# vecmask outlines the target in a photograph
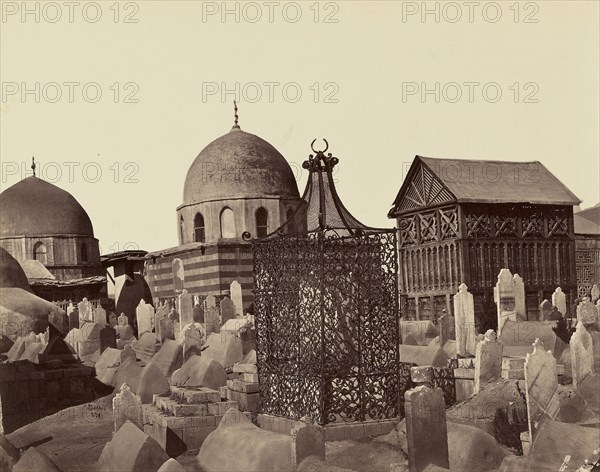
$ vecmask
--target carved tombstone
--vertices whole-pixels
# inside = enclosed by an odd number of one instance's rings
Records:
[[[564,317],[567,313],[566,306],[566,297],[564,293],[561,288],[562,287],[557,287],[552,295],[552,303]]]
[[[581,322],[585,325],[593,325],[597,323],[598,317],[598,313],[596,307],[590,301],[588,297],[584,297],[577,307],[577,321]]]
[[[185,278],[184,265],[182,260],[178,258],[174,258],[172,262],[172,266],[173,286],[176,293],[178,293],[184,290]]]
[[[244,314],[243,309],[243,304],[242,289],[241,284],[237,281],[233,281],[230,285],[230,294],[235,310],[235,315],[241,316]]]
[[[502,373],[502,364],[503,344],[496,340],[496,333],[492,330],[488,330],[485,334],[484,339],[477,344],[476,351],[474,389],[476,395],[484,384],[500,378]]]
[[[91,303],[84,297],[82,301],[78,303],[79,323],[81,328],[84,323],[93,321],[93,307]]]
[[[122,425],[128,420],[134,423],[143,431],[143,424],[142,401],[140,397],[131,391],[130,387],[125,383],[123,383],[120,388],[120,392],[116,394],[113,400],[113,410],[114,432],[117,432]]]
[[[188,324],[193,323],[193,298],[185,288],[177,299],[177,310],[179,314],[179,320],[181,327],[182,327]]]
[[[97,307],[93,309],[93,320],[94,322],[103,326],[107,325],[107,323],[106,310],[100,305],[97,306]]]
[[[497,283],[494,289],[494,300],[497,306],[498,328],[498,335],[499,337],[504,324],[508,320],[517,321],[517,316],[515,298],[515,289],[513,276],[509,270],[503,267],[500,272],[497,279]]]
[[[577,324],[576,330],[573,334],[570,341],[570,348],[573,385],[576,388],[581,385],[586,378],[594,372],[594,356],[592,335],[586,329],[583,323],[580,320]]]
[[[138,331],[138,338],[145,332],[152,332],[152,327],[154,315],[154,308],[151,304],[147,304],[142,298],[136,308],[136,315]]]
[[[475,347],[475,323],[473,295],[467,291],[467,287],[464,283],[459,286],[458,293],[453,297],[454,305],[455,334],[457,350],[457,354],[464,356],[474,353]]]
[[[527,353],[524,365],[524,370],[529,429],[531,442],[533,443],[541,420],[545,417],[555,420],[558,418],[559,406],[558,383],[556,369],[556,360],[551,351],[545,351],[543,344],[538,338],[533,344],[533,352]]]

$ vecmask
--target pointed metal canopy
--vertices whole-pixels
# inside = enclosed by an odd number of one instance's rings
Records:
[[[303,168],[309,170],[309,176],[302,200],[293,213],[279,228],[261,238],[254,239],[258,241],[265,240],[277,235],[301,234],[330,231],[339,237],[348,236],[357,236],[367,232],[390,231],[390,229],[384,229],[372,228],[362,223],[347,210],[338,195],[333,177],[333,170],[340,160],[329,153],[325,154],[329,147],[327,140],[323,139],[325,143],[325,149],[319,151],[314,148],[315,138],[310,145],[313,152],[303,164]],[[242,235],[245,240],[252,239],[251,234],[246,232]]]

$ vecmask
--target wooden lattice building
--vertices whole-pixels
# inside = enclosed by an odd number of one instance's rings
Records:
[[[405,319],[434,319],[445,309],[452,313],[451,295],[456,293],[459,285],[464,282],[475,296],[476,316],[493,301],[493,289],[500,269],[505,267],[524,278],[528,318],[537,320],[538,304],[560,286],[571,300],[576,296],[575,245],[572,207],[581,201],[538,161],[525,163],[428,158],[416,156],[388,215],[396,219],[399,233],[399,280],[402,312]]]

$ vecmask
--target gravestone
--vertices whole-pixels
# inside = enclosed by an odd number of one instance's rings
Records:
[[[577,307],[577,321],[581,322],[585,325],[593,325],[597,323],[598,316],[598,312],[595,305],[590,302],[589,297],[584,297]]]
[[[184,265],[181,259],[175,258],[172,262],[172,266],[173,284],[175,292],[178,293],[184,290],[184,283],[185,278]]]
[[[93,322],[103,326],[107,324],[106,311],[101,305],[98,305],[97,307],[93,309]]]
[[[208,308],[212,308],[216,307],[216,298],[212,295],[208,295],[205,300],[205,312]]]
[[[457,355],[466,356],[473,353],[475,349],[475,323],[473,295],[468,292],[467,286],[463,283],[459,287],[458,293],[453,298],[454,306],[455,334],[457,350]]]
[[[205,324],[206,334],[214,333],[219,332],[220,326],[220,316],[219,309],[215,306],[213,307],[209,307],[205,313]]]
[[[129,325],[129,321],[127,316],[122,313],[118,318],[118,323],[115,328],[118,338],[123,341],[128,340],[133,338],[134,336],[133,328]]]
[[[182,335],[183,355],[184,363],[191,355],[200,355],[202,346],[206,340],[206,337],[203,331],[197,327],[193,322],[182,329]]]
[[[200,323],[204,323],[205,322],[204,309],[203,305],[204,304],[200,303],[193,306],[193,318],[194,322]]]
[[[110,348],[115,348],[115,350],[117,346],[116,341],[116,333],[115,329],[108,326],[106,326],[100,330],[100,352],[103,353],[105,349]]]
[[[592,303],[596,303],[600,298],[600,287],[596,284],[594,284],[590,292],[591,299]]]
[[[566,297],[564,293],[561,288],[562,287],[557,287],[552,295],[552,303],[558,310],[563,316],[567,314],[566,303]]]
[[[69,331],[76,328],[79,328],[79,315],[77,310],[77,306],[74,306],[73,303],[69,303],[68,307],[67,308],[67,315],[69,323]]]
[[[227,321],[236,317],[236,307],[233,301],[227,297],[226,297],[220,301],[220,309],[221,323],[223,324],[227,322]]]
[[[152,326],[154,315],[154,308],[151,304],[147,304],[142,298],[136,308],[136,314],[138,333],[138,337],[141,337],[142,334],[146,332],[152,332]]]
[[[593,373],[594,369],[594,356],[592,335],[586,329],[583,323],[580,320],[577,324],[575,333],[571,336],[570,345],[571,365],[573,384],[575,388],[582,384],[586,377]]]
[[[154,317],[154,326],[156,339],[159,341],[162,341],[161,332],[160,334],[161,323],[164,318],[168,317],[168,314],[170,310],[165,300],[162,304],[159,304],[155,312]]]
[[[243,302],[242,289],[241,284],[237,281],[233,281],[230,285],[230,296],[234,306],[235,312],[234,314],[240,316],[244,314],[243,309]]]
[[[553,305],[547,300],[543,300],[539,307],[539,321],[549,321],[554,309]]]
[[[497,306],[498,328],[498,335],[500,335],[502,328],[507,320],[517,321],[516,303],[515,296],[515,285],[513,277],[509,269],[503,268],[500,272],[497,279],[497,283],[494,289],[494,300]]]
[[[82,340],[80,344],[78,355],[84,360],[83,358],[94,354],[101,349],[100,333],[102,326],[96,323],[88,322],[83,325],[80,329]]]
[[[488,330],[485,334],[484,339],[477,344],[476,351],[475,367],[474,388],[474,393],[477,394],[484,384],[500,378],[502,374],[502,363],[503,345],[496,338],[496,333],[492,330]]]
[[[114,427],[113,431],[116,433],[126,421],[130,421],[143,430],[143,421],[142,402],[140,397],[131,391],[130,387],[125,383],[120,386],[120,392],[116,394],[113,400],[113,413]]]
[[[168,316],[164,316],[159,322],[159,326],[160,338],[161,344],[166,339],[175,340],[175,336],[174,321]]]
[[[527,353],[524,365],[524,371],[528,419],[528,426],[530,434],[530,440],[533,444],[541,420],[545,417],[555,420],[558,418],[559,406],[558,384],[556,370],[556,361],[551,351],[545,351],[543,344],[538,338],[533,344],[533,352]]]
[[[177,300],[177,310],[179,314],[179,318],[180,326],[182,327],[190,323],[193,323],[193,300],[191,295],[184,289],[180,295]]]
[[[514,286],[515,306],[516,315],[518,321],[527,321],[526,301],[525,288],[523,280],[518,274],[514,274],[513,279]]]
[[[93,307],[91,303],[84,297],[82,301],[78,303],[79,323],[80,328],[84,323],[93,321]]]
[[[118,322],[116,314],[111,312],[108,317],[108,325],[113,328],[118,324]]]
[[[406,429],[408,452],[408,464],[409,472],[420,472],[424,470],[431,464],[442,468],[449,469],[448,441],[445,404],[442,390],[438,388],[432,389],[424,385],[422,385],[405,392]]]

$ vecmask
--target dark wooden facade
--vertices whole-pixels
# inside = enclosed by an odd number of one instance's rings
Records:
[[[396,219],[399,233],[399,287],[403,317],[410,319],[436,319],[443,309],[453,312],[451,296],[456,293],[460,284],[464,282],[475,296],[476,314],[484,304],[493,301],[493,291],[500,269],[507,268],[523,277],[526,289],[528,318],[536,320],[539,303],[545,298],[549,299],[558,285],[572,299],[576,293],[575,248],[572,207],[580,201],[539,163],[488,162],[425,158],[417,156],[410,169],[388,216]]]

